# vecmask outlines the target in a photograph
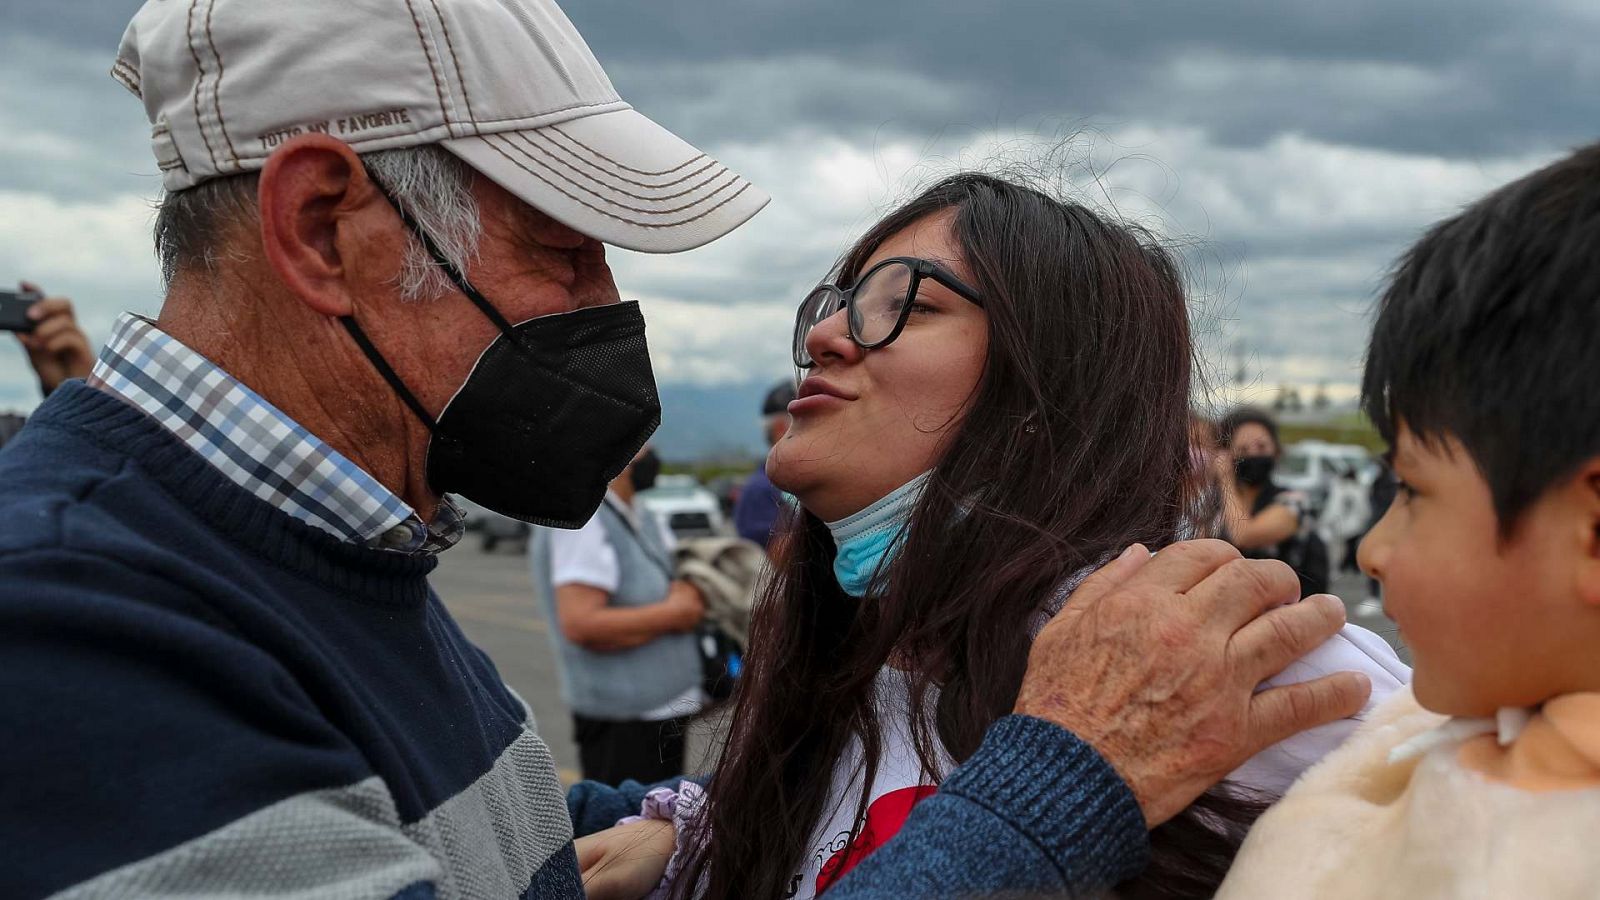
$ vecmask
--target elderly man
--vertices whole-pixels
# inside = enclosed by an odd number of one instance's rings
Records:
[[[155,237],[169,287],[157,320],[123,317],[90,378],[56,390],[0,460],[0,871],[6,896],[581,897],[584,891],[560,784],[526,707],[454,625],[425,579],[461,529],[446,491],[544,525],[580,525],[655,425],[658,407],[637,307],[618,302],[602,243],[653,251],[685,250],[726,233],[762,207],[762,193],[624,104],[563,14],[547,0],[277,0],[271,3],[150,0],[131,23],[112,74],[144,101],[165,186]],[[1332,632],[1342,618],[1335,605],[1279,606],[1294,580],[1277,562],[1242,563],[1227,548],[1203,544],[1124,556],[1041,634],[1017,709],[890,843],[836,888],[842,897],[933,896],[1002,888],[1083,891],[1116,881],[1143,865],[1146,827],[1165,820],[1256,748],[1358,707],[1363,685],[1346,676],[1253,695],[1253,686]]]

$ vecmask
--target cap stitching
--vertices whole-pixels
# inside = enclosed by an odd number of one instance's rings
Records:
[[[176,140],[171,139],[170,127],[165,120],[159,122],[153,127],[151,135],[152,143],[164,136],[168,138],[174,158],[169,160],[162,159],[159,153],[155,153],[159,169],[163,172],[178,168],[189,169]]]
[[[657,210],[631,206],[611,200],[599,192],[563,178],[567,184],[592,194],[604,201],[619,208],[648,215],[665,215],[688,210],[708,201],[740,179],[738,175],[724,169],[731,177],[727,183],[721,185],[696,201],[680,206]],[[539,162],[524,151],[523,155],[532,162]],[[557,174],[554,169],[545,165],[553,174]],[[636,198],[648,201],[653,198]],[[627,196],[635,196],[624,192],[620,192]],[[498,137],[504,138],[504,134]]]
[[[545,118],[552,115],[577,109],[590,108],[604,106],[613,106],[619,103],[623,104],[625,108],[629,108],[626,103],[619,98],[609,100],[574,104],[542,112],[485,119],[475,118],[473,124],[492,124],[516,121],[521,121]]]
[[[515,136],[527,141],[533,137],[540,137],[546,140],[550,149],[565,155],[560,160],[570,159],[580,163],[601,174],[638,187],[656,190],[666,189],[691,179],[711,168],[722,165],[717,161],[700,152],[692,161],[707,160],[704,165],[674,180],[655,184],[634,180],[610,170],[600,163],[586,159],[580,154],[556,141],[550,139],[549,129],[532,129],[507,132],[502,134]],[[603,159],[601,161],[615,164],[615,160]],[[655,198],[641,197],[641,199],[663,199]],[[588,177],[594,177],[584,173]]]
[[[213,171],[220,171],[216,158],[215,151],[211,144],[202,115],[200,95],[205,73],[194,40],[193,17],[199,0],[191,0],[191,5],[188,12],[187,29],[188,42],[198,73],[193,92],[193,106],[197,125],[210,157]]]
[[[235,169],[241,169],[240,159],[228,133],[220,102],[220,84],[224,74],[224,66],[212,35],[212,16],[217,0],[209,0],[205,24],[206,38],[218,69],[213,85],[213,108],[216,113],[219,128],[231,154]]]
[[[140,76],[136,67],[126,59],[121,57],[117,57],[114,62],[112,69],[121,69],[136,82],[140,80]]]
[[[488,139],[493,136],[485,136],[485,143],[513,164],[575,202],[601,215],[643,228],[657,229],[678,227],[706,217],[743,194],[751,185],[748,181],[740,189],[709,208],[693,216],[673,222],[658,223],[644,222],[603,209],[569,193],[560,186],[508,155]],[[737,175],[734,180],[739,180]]]
[[[123,83],[137,91],[141,85],[141,76],[133,65],[119,56],[115,61],[111,71],[114,77],[120,72],[125,77]]]
[[[660,202],[691,194],[720,178],[720,173],[714,173],[697,184],[677,193],[655,196],[639,194],[606,182],[588,173],[576,168],[572,164],[531,141],[527,132],[509,132],[511,136],[521,138],[522,142],[572,171],[579,176],[603,187],[640,200],[651,202]],[[705,166],[683,179],[677,180],[680,182],[721,164],[713,160]],[[650,185],[643,185],[614,176],[625,182],[647,188],[657,187]],[[662,188],[672,186],[662,184]]]
[[[476,126],[476,120],[473,112],[469,89],[463,75],[458,56],[454,50],[453,43],[448,25],[438,5],[437,0],[430,0],[440,24],[446,40],[446,47],[452,59],[465,104],[468,118],[473,122],[475,132],[482,132]]]
[[[427,60],[434,83],[442,117],[447,126],[451,123],[451,117],[445,102],[442,82],[433,55],[430,51],[428,41],[423,32],[420,21],[415,11],[413,0],[404,0],[409,12],[425,56]]]
[[[552,140],[559,150],[571,154],[575,158],[607,174],[629,183],[648,188],[663,188],[671,186],[691,178],[709,166],[719,164],[717,160],[711,159],[703,152],[698,154],[687,162],[662,174],[668,174],[702,159],[709,159],[707,165],[671,181],[654,185],[642,182],[634,181],[616,173],[607,171],[601,166],[588,160],[584,160],[581,153],[575,153],[572,148],[561,146],[560,142]],[[598,153],[580,143],[579,147],[615,167],[621,167],[630,172],[639,173],[639,170],[625,167],[616,160]],[[550,140],[549,132],[560,135],[567,140],[573,140],[552,126],[548,129],[540,129],[536,132]]]
[[[114,67],[108,73],[135,94],[142,99],[142,93],[138,85],[131,81],[123,71]]]
[[[691,164],[706,154],[702,153],[679,165],[669,169],[660,171],[650,171],[635,169],[614,159],[564,131],[557,125],[551,125],[549,129],[576,143],[580,146],[609,163],[632,173],[648,176],[659,176],[671,174]]]

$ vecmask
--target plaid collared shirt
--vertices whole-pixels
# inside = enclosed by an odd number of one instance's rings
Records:
[[[377,480],[222,369],[138,315],[124,314],[118,321],[89,381],[151,416],[240,487],[295,518],[349,542],[403,553],[435,553],[457,543],[464,529],[460,510],[447,499],[442,503],[431,526],[423,522],[412,508]]]

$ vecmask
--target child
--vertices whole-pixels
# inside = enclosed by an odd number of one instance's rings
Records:
[[[1431,231],[1404,257],[1382,302],[1369,350],[1363,394],[1366,408],[1390,446],[1401,494],[1360,548],[1361,566],[1384,585],[1386,607],[1414,655],[1413,686],[1379,709],[1346,744],[1308,771],[1253,829],[1218,897],[1595,897],[1600,889],[1600,563],[1600,145],[1594,145],[1497,191]]]

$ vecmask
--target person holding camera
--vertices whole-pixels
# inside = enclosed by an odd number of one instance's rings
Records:
[[[68,378],[87,378],[94,364],[94,355],[86,336],[77,323],[71,299],[59,296],[48,296],[36,285],[24,281],[20,286],[25,294],[31,294],[41,297],[27,308],[26,315],[32,326],[31,331],[17,331],[16,336],[39,380],[41,393],[47,397]]]
[[[42,396],[48,397],[67,379],[88,377],[94,362],[94,356],[87,338],[77,323],[71,301],[64,296],[47,297],[37,285],[21,281],[18,291],[5,297],[7,309],[0,328],[13,331],[38,379]],[[22,427],[26,418],[13,414],[0,414],[0,446],[4,446]]]

